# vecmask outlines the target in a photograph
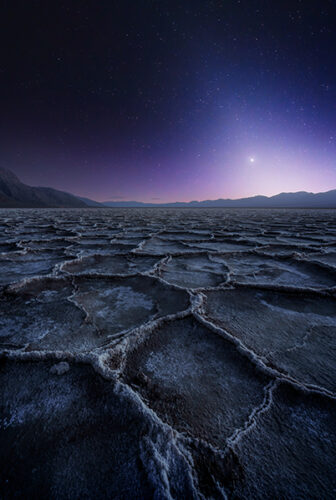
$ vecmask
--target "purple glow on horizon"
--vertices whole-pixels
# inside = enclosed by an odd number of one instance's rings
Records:
[[[162,202],[185,201],[224,198],[238,198],[257,195],[271,196],[280,192],[303,191],[319,192],[336,188],[336,166],[333,160],[333,148],[321,154],[321,148],[308,145],[299,147],[283,137],[282,141],[288,145],[287,147],[269,142],[265,144],[255,140],[253,146],[247,143],[245,147],[240,144],[235,151],[225,152],[225,148],[208,150],[197,152],[188,151],[160,159],[158,153],[156,158],[140,159],[106,160],[100,159],[100,161],[77,159],[72,163],[67,159],[62,160],[62,168],[57,168],[57,154],[53,155],[56,163],[45,170],[45,175],[39,170],[20,174],[23,181],[31,184],[50,186],[100,201],[115,200],[131,200],[158,203]]]

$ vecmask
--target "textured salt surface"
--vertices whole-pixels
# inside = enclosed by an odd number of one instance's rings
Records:
[[[335,498],[336,398],[336,225],[334,211],[323,210],[127,209],[89,209],[81,210],[0,210],[0,498],[175,498]]]

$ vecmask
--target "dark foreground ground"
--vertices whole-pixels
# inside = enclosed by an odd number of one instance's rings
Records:
[[[0,210],[0,498],[110,499],[255,498],[336,498],[336,212],[329,210],[115,209],[79,210]]]

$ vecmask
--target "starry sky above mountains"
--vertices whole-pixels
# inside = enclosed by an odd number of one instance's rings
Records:
[[[271,195],[283,191],[307,190],[316,192],[336,188],[336,5],[334,1],[291,0],[278,2],[249,0],[223,1],[71,1],[67,2],[17,1],[4,1],[1,18],[1,58],[0,62],[1,130],[0,165],[13,170],[27,184],[50,186],[99,200],[186,201],[197,199],[234,198],[258,194]]]

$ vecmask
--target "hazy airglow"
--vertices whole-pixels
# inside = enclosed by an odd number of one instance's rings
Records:
[[[41,9],[38,2],[20,2],[20,15],[10,15],[4,26],[4,40],[11,40],[10,49],[1,66],[2,119],[0,165],[14,171],[26,184],[52,187],[101,201],[114,200],[135,200],[151,202],[184,201],[277,194],[281,191],[325,191],[336,188],[336,135],[335,94],[336,68],[331,47],[336,46],[336,34],[332,2],[306,2],[292,0],[290,10],[286,2],[256,2],[173,2],[130,2],[100,2],[89,2],[81,9],[66,7],[64,2],[48,2],[48,9]],[[13,10],[12,2],[6,2],[6,10]]]

